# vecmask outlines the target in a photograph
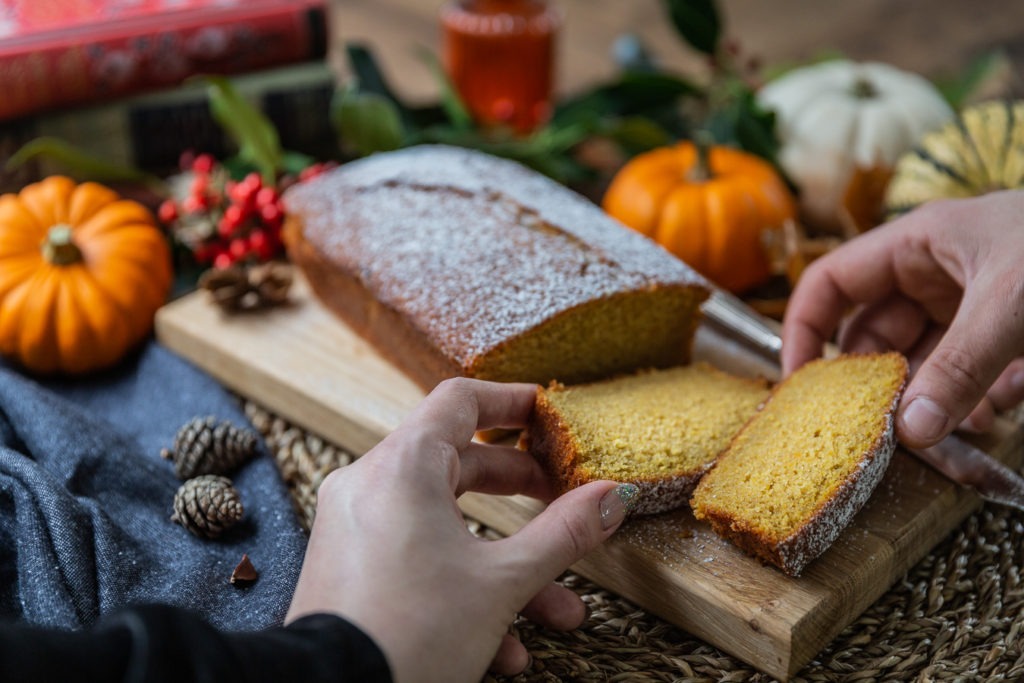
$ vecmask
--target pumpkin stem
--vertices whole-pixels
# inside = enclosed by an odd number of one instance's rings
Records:
[[[60,266],[75,263],[82,260],[82,253],[72,239],[72,227],[65,224],[58,224],[49,228],[46,238],[42,245],[43,256],[51,264]]]
[[[869,99],[877,97],[878,93],[877,89],[872,82],[863,76],[858,76],[854,82],[852,89],[853,96],[858,99]]]
[[[688,180],[695,182],[704,182],[710,180],[713,176],[710,163],[710,154],[713,143],[713,137],[707,132],[702,131],[695,134],[693,140],[696,150],[696,160],[694,165],[690,170],[688,174]]]

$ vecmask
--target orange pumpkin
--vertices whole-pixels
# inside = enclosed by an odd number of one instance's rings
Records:
[[[614,177],[603,199],[605,211],[630,227],[650,237],[720,286],[738,293],[765,282],[772,274],[763,236],[765,229],[777,229],[797,214],[794,198],[770,164],[754,155],[723,146],[696,146],[690,142],[682,142],[670,147],[660,148],[633,157]]]
[[[155,312],[166,300],[172,280],[169,247],[148,209],[137,202],[121,199],[114,191],[96,183],[77,184],[69,178],[54,176],[24,188],[19,194],[0,195],[0,354],[15,359],[29,370],[41,373],[81,373],[113,365],[150,332]]]

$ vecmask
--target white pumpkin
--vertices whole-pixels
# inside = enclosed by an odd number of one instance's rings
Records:
[[[856,170],[891,169],[902,154],[912,148],[926,132],[941,126],[953,117],[953,112],[934,86],[923,77],[886,64],[835,60],[792,70],[764,86],[758,93],[759,105],[776,113],[776,129],[781,144],[779,163],[799,188],[802,215],[812,225],[835,233],[841,227],[840,212],[845,192]]]

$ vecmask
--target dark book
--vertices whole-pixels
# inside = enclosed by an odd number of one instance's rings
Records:
[[[118,99],[108,104],[77,108],[0,123],[0,168],[21,145],[36,137],[56,137],[95,157],[114,163],[133,166],[160,175],[176,172],[182,151],[207,152],[221,159],[234,151],[233,143],[212,116],[209,108],[206,87],[200,83],[190,83],[173,89]],[[329,119],[331,97],[334,90],[334,75],[322,60],[238,76],[231,79],[234,88],[267,116],[278,131],[283,149],[302,152],[321,160],[338,157],[336,136]],[[47,173],[62,170],[43,161],[16,172],[0,172],[0,191],[11,191]]]

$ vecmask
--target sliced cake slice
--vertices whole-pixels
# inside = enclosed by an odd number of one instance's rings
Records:
[[[894,416],[908,373],[906,358],[897,353],[846,355],[808,363],[776,387],[762,409],[743,428],[696,489],[690,504],[697,518],[707,520],[716,532],[734,542],[738,547],[794,576],[833,543],[881,481],[895,447]]]
[[[556,383],[538,390],[536,406],[525,434],[525,447],[538,459],[562,492],[601,478],[636,484],[640,489],[634,514],[654,514],[684,505],[696,482],[768,395],[767,382],[732,376],[703,363],[662,370],[651,370],[594,383],[566,386]]]

